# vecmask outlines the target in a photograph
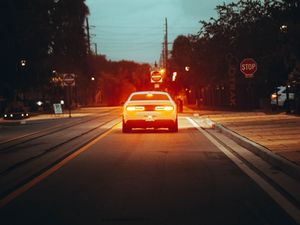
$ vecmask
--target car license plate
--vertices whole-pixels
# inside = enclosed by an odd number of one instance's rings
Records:
[[[154,119],[152,115],[148,115],[147,117],[146,115],[145,121],[154,121]]]

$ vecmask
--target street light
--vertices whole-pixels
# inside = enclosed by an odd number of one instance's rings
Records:
[[[161,69],[160,72],[162,75],[165,74],[166,70],[165,69]]]
[[[27,62],[26,59],[21,59],[20,61],[20,65],[23,67],[25,67]]]
[[[178,72],[173,72],[172,79],[173,83],[174,82],[176,81],[177,73]]]
[[[280,31],[284,33],[287,33],[288,29],[288,26],[286,24],[282,24],[280,27]]]

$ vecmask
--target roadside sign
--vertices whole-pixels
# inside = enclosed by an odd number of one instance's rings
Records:
[[[63,77],[64,86],[75,86],[75,74],[64,74]]]
[[[151,83],[162,83],[163,79],[162,74],[158,71],[152,71],[151,74]]]
[[[56,114],[62,114],[63,113],[61,104],[57,103],[58,104],[53,104],[54,112]]]
[[[252,78],[254,74],[257,70],[257,65],[256,61],[252,58],[245,58],[245,60],[244,58],[240,64],[240,71],[244,74],[245,78]]]
[[[160,84],[156,83],[154,84],[154,88],[158,89],[159,87],[160,89]]]

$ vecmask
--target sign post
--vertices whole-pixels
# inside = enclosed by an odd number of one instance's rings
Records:
[[[69,114],[69,118],[71,118],[71,110],[72,98],[71,87],[74,86],[75,86],[75,74],[64,74],[63,76],[64,86],[67,86],[68,90],[68,104]]]
[[[256,61],[252,58],[245,58],[240,64],[240,70],[244,75],[246,79],[249,78],[253,78],[254,74],[257,70],[257,65]],[[253,108],[255,107],[254,89],[253,79],[250,79],[248,83],[249,87],[248,88],[248,94],[250,102],[250,107]]]
[[[257,71],[257,65],[256,61],[252,58],[245,58],[245,60],[244,58],[240,64],[240,71],[244,74],[245,78],[253,78],[254,73]]]

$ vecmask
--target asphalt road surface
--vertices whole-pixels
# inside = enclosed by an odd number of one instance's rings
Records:
[[[27,224],[52,225],[96,224],[121,225],[125,224],[174,225],[207,225],[211,224],[220,225],[283,225],[296,224],[254,181],[245,174],[222,152],[214,145],[185,118],[179,117],[179,133],[171,133],[166,130],[136,130],[131,133],[123,134],[119,125],[97,139],[87,148],[82,149],[82,153],[54,169],[54,173],[45,175],[28,190],[15,198],[0,210],[1,225]]]

